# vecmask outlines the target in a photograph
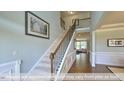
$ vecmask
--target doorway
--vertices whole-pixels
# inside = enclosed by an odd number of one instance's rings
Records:
[[[81,33],[77,33],[75,40],[75,44],[76,54],[76,60],[72,66],[69,71],[69,73],[90,73],[92,70],[92,68],[90,64],[89,57],[89,52],[88,54],[90,47],[90,33],[88,32],[83,32]]]
[[[75,43],[75,48],[77,51],[77,53],[87,53],[88,41],[86,40],[76,40]]]

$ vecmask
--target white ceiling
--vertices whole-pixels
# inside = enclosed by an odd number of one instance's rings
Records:
[[[63,11],[61,13],[62,16],[66,16],[79,15],[85,13],[91,13],[88,11]],[[71,12],[73,13],[71,14],[70,12]]]
[[[86,40],[90,37],[90,33],[88,32],[77,32],[76,35],[76,40]]]
[[[114,24],[119,23],[123,23],[124,21],[124,11],[112,11],[114,12],[107,11],[109,12],[105,12],[105,14],[101,23],[101,25]]]

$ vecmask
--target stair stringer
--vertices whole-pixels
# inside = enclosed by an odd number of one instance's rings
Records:
[[[43,56],[40,57],[40,58],[36,63],[31,69],[28,73],[24,78],[24,79],[21,80],[51,80],[51,64],[50,55],[53,49],[56,48],[57,43],[61,41],[60,40],[64,37],[65,33],[68,33],[66,31],[62,33],[60,33],[62,34],[58,36],[58,37],[51,45],[48,49],[43,55]]]

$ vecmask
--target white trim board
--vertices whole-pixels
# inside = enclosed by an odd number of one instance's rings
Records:
[[[108,31],[113,31],[124,30],[124,27],[118,27],[114,28],[115,27],[111,28],[105,28],[97,29],[95,32]]]
[[[107,65],[120,66],[124,66],[124,52],[97,52],[95,53],[96,57],[96,64],[103,64]]]
[[[91,28],[90,30],[90,27],[85,27],[87,28],[76,28],[75,31],[78,32],[90,32]]]
[[[95,52],[90,52],[90,65],[91,63],[92,67],[95,67],[96,61],[95,63],[96,59]]]
[[[124,25],[124,23],[116,23],[112,24],[102,25],[101,28],[106,28],[119,27],[123,27]]]

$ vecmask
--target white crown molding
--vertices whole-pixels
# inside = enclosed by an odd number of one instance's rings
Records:
[[[124,23],[116,23],[112,24],[102,25],[101,28],[108,28],[119,27],[123,27],[124,25]]]
[[[104,28],[100,29],[97,29],[96,32],[105,31],[113,31],[124,30],[124,27],[117,27],[115,28],[106,28],[102,29]]]
[[[75,31],[78,32],[90,32],[90,27],[85,27],[87,28],[76,28]]]

